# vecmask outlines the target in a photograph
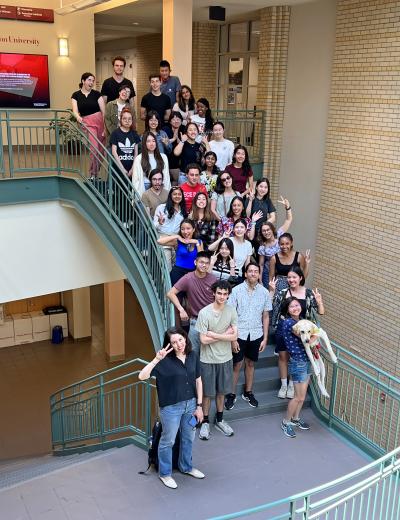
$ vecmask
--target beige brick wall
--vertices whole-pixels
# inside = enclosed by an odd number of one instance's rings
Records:
[[[338,0],[337,14],[336,45],[332,74],[331,95],[315,269],[315,284],[323,293],[328,313],[322,322],[332,337],[345,347],[354,346],[362,356],[392,373],[400,375],[400,326],[399,309],[400,285],[398,278],[400,259],[400,36],[399,28],[400,2],[388,0]]]
[[[196,99],[203,97],[207,98],[212,108],[216,106],[217,61],[218,41],[218,25],[209,23],[193,22],[192,46],[192,89]]]
[[[290,17],[290,7],[286,6],[264,8],[260,12],[260,21],[259,64],[257,98],[257,108],[265,110],[266,114],[264,154],[264,175],[268,176],[271,181],[271,191],[273,199],[277,197],[279,185],[279,174],[281,154],[285,95]]]
[[[149,91],[149,82],[148,78],[149,74],[156,72],[157,74],[159,71],[159,64],[162,57],[162,34],[152,34],[143,36],[137,37],[136,42],[137,58],[137,103],[138,125],[138,130],[142,132],[145,126],[139,120],[140,112],[140,103],[143,96],[145,94]]]

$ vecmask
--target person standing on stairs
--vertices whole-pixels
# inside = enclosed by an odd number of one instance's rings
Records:
[[[245,369],[245,384],[241,395],[242,399],[248,402],[251,407],[258,408],[258,402],[253,393],[253,384],[255,364],[258,360],[259,353],[264,351],[268,342],[269,312],[272,308],[271,300],[268,292],[259,281],[260,277],[260,268],[258,264],[250,263],[245,267],[245,281],[234,288],[227,302],[236,309],[238,316],[238,339],[232,343],[233,359],[233,382],[232,393],[227,394],[225,400],[225,407],[228,411],[233,408],[236,401],[236,395],[235,390],[244,359]]]
[[[212,397],[216,399],[216,407],[215,428],[228,437],[235,433],[227,422],[223,420],[224,396],[232,388],[232,376],[233,372],[231,343],[237,339],[237,311],[231,306],[226,304],[232,287],[226,280],[220,280],[211,285],[214,296],[214,302],[202,309],[199,313],[195,329],[200,333],[201,348],[200,353],[201,374],[204,392],[203,401],[203,409],[204,417],[198,437],[203,440],[208,440],[210,436],[209,414]]]

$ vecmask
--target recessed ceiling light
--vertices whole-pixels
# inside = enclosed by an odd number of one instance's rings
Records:
[[[132,25],[136,25],[135,26],[139,25],[139,22],[132,22]]]

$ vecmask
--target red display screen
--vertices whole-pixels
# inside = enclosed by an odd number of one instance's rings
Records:
[[[48,70],[48,55],[42,55],[24,54],[8,53],[0,53],[0,108],[50,108],[50,102],[49,83]]]

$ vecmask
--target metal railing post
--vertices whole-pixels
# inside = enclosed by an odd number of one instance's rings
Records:
[[[55,111],[55,134],[56,154],[56,166],[58,174],[59,175],[61,175],[61,171],[60,152],[60,138],[59,134],[58,117],[57,111]]]
[[[339,352],[337,352],[338,361],[337,363],[333,363],[333,368],[332,379],[330,396],[329,409],[328,414],[329,412],[328,424],[330,428],[332,425],[332,420],[334,415],[334,411],[336,398],[337,378],[338,374],[339,354]]]
[[[146,406],[145,417],[145,422],[146,442],[149,438],[151,433],[151,386],[148,380],[145,382],[146,386],[146,398],[145,403],[146,401],[145,408]]]
[[[100,404],[99,408],[100,430],[100,439],[102,447],[102,449],[104,448],[105,436],[105,424],[104,403],[104,376],[100,374],[99,381],[99,394]]]
[[[10,178],[14,177],[14,170],[13,149],[13,143],[10,124],[10,118],[9,111],[6,111],[6,130],[7,136],[8,152],[9,162]]]

